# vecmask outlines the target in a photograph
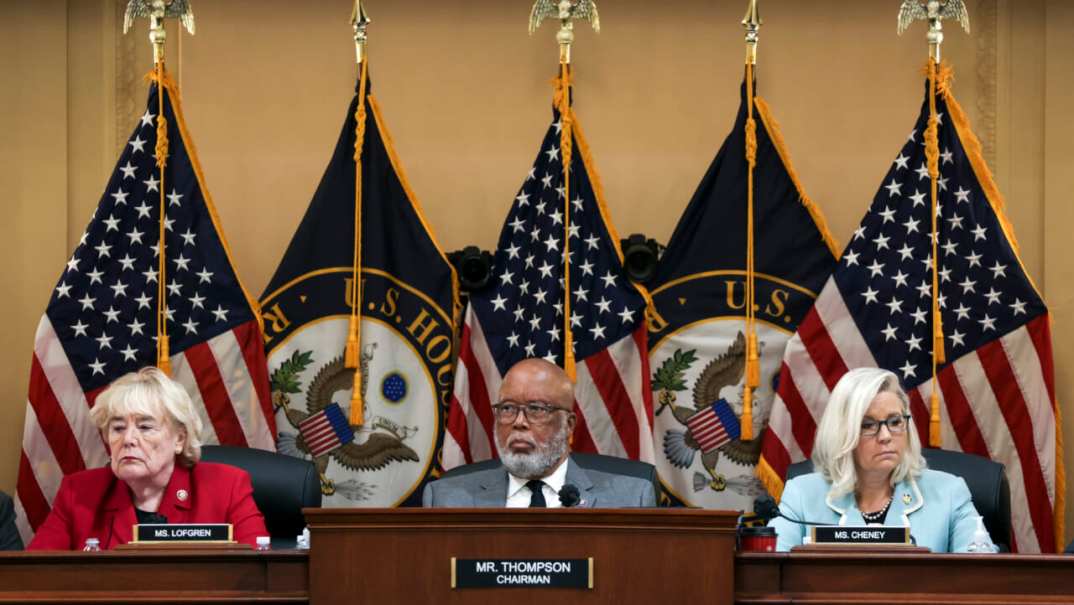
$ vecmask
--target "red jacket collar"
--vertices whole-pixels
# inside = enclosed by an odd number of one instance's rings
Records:
[[[191,469],[182,464],[177,460],[168,484],[165,489],[161,503],[157,512],[172,520],[172,515],[181,510],[186,511],[190,510],[192,506],[193,495],[191,491]],[[105,504],[105,510],[120,510],[128,508],[133,511],[134,506],[130,490],[127,485],[112,474],[112,482],[109,495]]]
[[[111,527],[104,547],[111,548],[118,544],[124,544],[132,541],[132,526],[137,522],[131,492],[126,483],[118,479],[110,470],[111,482],[109,493],[104,506],[105,510],[111,512]],[[183,522],[188,518],[188,514],[179,511],[190,511],[193,498],[191,490],[191,469],[177,462],[164,493],[158,512],[166,517],[171,522]]]
[[[188,511],[192,510],[193,494],[191,488],[191,468],[186,466],[177,459],[172,475],[166,488],[159,508],[158,513],[163,515],[173,522],[177,521],[177,511]]]

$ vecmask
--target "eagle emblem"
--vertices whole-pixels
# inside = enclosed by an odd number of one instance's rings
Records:
[[[129,0],[124,15],[124,35],[130,30],[136,18],[142,17],[159,19],[164,18],[178,18],[190,34],[194,36],[195,30],[194,16],[189,0]]]
[[[685,428],[668,430],[664,435],[663,452],[673,467],[684,469],[690,467],[699,453],[707,475],[696,473],[693,481],[694,491],[709,489],[720,492],[728,488],[728,479],[717,470],[717,464],[722,456],[739,465],[752,466],[759,461],[761,444],[760,439],[744,441],[739,438],[739,419],[722,392],[725,388],[741,385],[745,373],[746,345],[744,333],[740,332],[727,351],[713,359],[705,367],[692,388],[692,405],[677,405],[674,391],[686,391],[684,374],[696,360],[696,351],[676,351],[657,371],[653,379],[654,388],[659,389],[657,415],[667,410]],[[714,422],[718,423],[725,436],[716,446],[709,436],[704,437],[698,433],[711,433]],[[710,416],[713,422],[700,422],[704,415]],[[711,410],[724,410],[719,416]]]
[[[543,20],[547,18],[557,18],[565,22],[576,19],[590,22],[596,31],[600,32],[600,23],[598,11],[594,0],[536,0],[531,10],[529,29],[531,35],[539,28]]]
[[[297,377],[312,364],[312,351],[296,351],[272,374],[271,381],[273,403],[277,411],[282,409],[287,420],[300,433],[287,440],[281,438],[279,447],[282,453],[313,459],[319,475],[322,494],[327,495],[335,494],[337,490],[350,499],[360,501],[368,498],[373,489],[370,484],[352,480],[337,485],[326,473],[330,458],[350,471],[376,471],[396,462],[419,462],[419,455],[405,442],[418,431],[417,427],[404,426],[376,413],[376,401],[367,397],[370,364],[376,348],[375,343],[364,346],[360,359],[361,389],[368,419],[364,426],[350,426],[355,438],[315,457],[299,428],[302,422],[338,401],[349,401],[349,394],[353,384],[355,370],[346,368],[342,356],[336,357],[318,370],[306,390],[306,411],[299,410],[292,404],[291,395],[301,393]],[[394,400],[394,394],[399,392],[401,378],[398,373],[391,373],[385,385],[386,397]]]
[[[927,20],[932,24],[936,24],[945,19],[955,19],[960,23],[967,33],[971,31],[968,11],[963,0],[929,0],[923,3],[918,0],[904,0],[899,11],[897,32],[901,35],[915,20]]]

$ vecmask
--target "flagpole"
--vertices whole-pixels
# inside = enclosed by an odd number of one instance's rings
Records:
[[[940,447],[942,442],[938,376],[938,368],[946,362],[944,335],[940,303],[939,234],[939,206],[938,193],[940,173],[939,168],[940,155],[939,144],[939,116],[937,111],[938,71],[941,67],[941,48],[944,38],[942,21],[948,18],[957,18],[969,34],[969,16],[963,0],[947,0],[942,3],[937,0],[929,0],[924,6],[916,0],[904,0],[899,12],[897,32],[900,36],[914,20],[926,20],[929,24],[927,39],[929,46],[929,56],[927,70],[929,86],[929,117],[924,136],[927,170],[930,178],[931,214],[931,282],[933,333],[929,433],[929,446]]]
[[[564,205],[564,326],[564,371],[573,382],[576,378],[576,363],[573,341],[570,281],[570,168],[573,155],[573,118],[571,104],[571,51],[574,40],[573,19],[587,19],[596,32],[600,31],[599,16],[595,3],[591,0],[561,0],[554,5],[550,0],[537,0],[530,11],[529,32],[533,34],[545,18],[558,18],[561,24],[556,36],[559,47],[559,73],[555,95],[555,100],[560,116],[560,147],[563,169]]]
[[[753,440],[753,401],[754,391],[760,384],[760,363],[756,331],[755,304],[755,271],[754,179],[757,149],[756,124],[753,113],[754,107],[754,69],[756,64],[758,36],[762,21],[759,16],[756,0],[750,0],[747,11],[742,23],[746,30],[745,38],[746,52],[745,66],[747,119],[745,129],[745,153],[748,165],[747,202],[747,242],[745,295],[746,317],[746,350],[745,381],[743,395],[743,411],[740,421],[741,441]]]
[[[165,174],[169,145],[167,134],[168,128],[164,103],[166,72],[164,64],[166,36],[164,22],[165,18],[178,18],[192,36],[195,32],[193,12],[187,0],[175,0],[167,4],[162,0],[132,0],[127,6],[124,17],[124,34],[129,33],[135,18],[144,17],[149,18],[149,39],[152,45],[154,66],[152,76],[158,87],[157,139],[154,151],[156,164],[160,172],[159,187],[159,221],[157,295],[157,367],[166,373],[171,374],[169,338],[167,326],[168,310],[166,303],[166,193]]]
[[[358,99],[355,117],[356,122],[354,151],[355,171],[355,211],[352,274],[350,298],[352,302],[344,358],[344,367],[354,370],[352,393],[348,422],[353,426],[361,426],[364,422],[364,404],[362,395],[361,342],[361,311],[362,299],[361,256],[362,222],[362,156],[367,118],[366,101],[368,86],[368,58],[366,50],[367,35],[366,30],[370,21],[360,0],[355,0],[351,18],[354,34],[356,58],[360,73]]]

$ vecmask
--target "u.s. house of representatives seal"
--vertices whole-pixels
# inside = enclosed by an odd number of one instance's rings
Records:
[[[760,386],[754,390],[752,440],[742,440],[742,419],[746,361],[746,343],[744,313],[744,282],[736,275],[711,277],[694,283],[692,294],[706,301],[707,318],[677,326],[653,325],[657,340],[651,341],[650,361],[654,406],[654,444],[658,474],[670,495],[687,505],[709,508],[750,510],[754,499],[765,492],[754,471],[761,454],[761,436],[769,418],[785,347],[804,309],[808,309],[815,295],[786,282],[758,277],[755,316],[760,355]],[[673,317],[673,305],[691,303],[684,297],[664,296],[664,307]]]
[[[344,355],[350,312],[350,267],[311,272],[287,284],[262,301],[273,402],[279,434],[278,451],[313,461],[319,474],[324,506],[392,507],[409,500],[428,473],[440,441],[441,411],[451,396],[452,334],[450,316],[419,291],[381,271],[363,269],[360,367],[364,407],[363,423],[353,425],[348,421],[355,370],[344,367]]]

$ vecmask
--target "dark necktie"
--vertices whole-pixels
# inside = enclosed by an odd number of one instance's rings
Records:
[[[530,489],[531,493],[531,497],[529,507],[534,508],[546,508],[547,504],[542,489],[545,484],[543,481],[537,480],[531,480],[526,483],[526,487]]]

